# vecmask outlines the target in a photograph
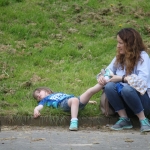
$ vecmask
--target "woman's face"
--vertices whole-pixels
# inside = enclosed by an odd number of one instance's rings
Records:
[[[35,96],[38,102],[39,101],[40,101],[44,98],[50,94],[48,93],[44,90],[40,90],[42,91],[37,91],[35,92]]]
[[[125,54],[125,45],[123,41],[119,36],[118,34],[117,36],[117,49],[120,54]]]

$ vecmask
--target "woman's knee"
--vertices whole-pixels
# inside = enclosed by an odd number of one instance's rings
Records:
[[[135,91],[136,90],[131,87],[132,86],[127,85],[123,87],[121,93],[124,94],[130,94],[130,93]]]
[[[115,88],[115,83],[111,82],[108,82],[105,86],[105,90],[108,91],[109,91]]]

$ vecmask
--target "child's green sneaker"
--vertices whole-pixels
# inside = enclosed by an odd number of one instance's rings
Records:
[[[150,122],[146,117],[144,120],[140,120],[141,126],[141,132],[145,132],[150,131]]]
[[[109,79],[114,75],[112,71],[111,70],[107,68],[106,70],[105,68],[105,72],[104,77],[108,79]]]
[[[77,131],[78,129],[78,120],[74,120],[70,122],[70,125],[69,130],[73,131]]]
[[[98,74],[96,78],[97,78],[97,81],[100,76],[104,76],[106,80],[110,79],[114,74],[111,70],[107,68],[108,69],[102,69],[100,73]]]

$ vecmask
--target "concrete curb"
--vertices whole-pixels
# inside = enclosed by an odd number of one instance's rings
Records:
[[[29,116],[9,116],[1,116],[0,119],[2,127],[3,125],[8,126],[14,126],[12,125],[22,126],[26,125],[27,126],[68,126],[70,122],[70,115],[69,117],[67,116],[57,117],[59,116],[43,116],[39,118],[35,119],[33,117]],[[113,124],[118,120],[118,116],[112,116],[108,117],[102,116],[98,116],[100,117],[79,117],[79,125],[82,126],[90,127],[95,126],[104,126],[108,124]],[[131,118],[132,123],[134,127],[138,127],[140,126],[139,122],[137,118]]]

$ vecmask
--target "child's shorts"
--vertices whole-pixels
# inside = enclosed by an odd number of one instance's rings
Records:
[[[61,102],[59,106],[59,108],[60,108],[64,111],[70,111],[71,109],[71,107],[69,107],[68,102],[68,100],[71,98],[67,99],[66,99]],[[80,97],[77,97],[79,101],[79,109],[83,109],[86,105],[87,104],[82,104],[80,101]]]

